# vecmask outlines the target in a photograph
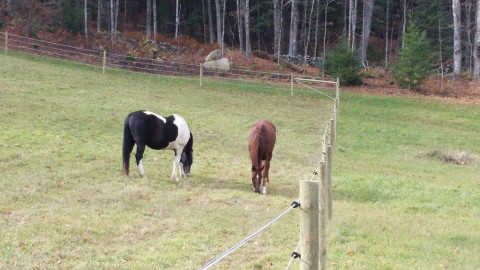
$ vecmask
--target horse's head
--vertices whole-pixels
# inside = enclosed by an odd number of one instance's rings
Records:
[[[262,179],[262,174],[263,166],[261,167],[256,166],[252,166],[252,183],[254,187],[254,189],[256,193],[260,193],[260,187]]]

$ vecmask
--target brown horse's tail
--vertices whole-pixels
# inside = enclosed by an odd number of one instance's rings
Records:
[[[135,144],[135,142],[131,133],[131,132],[129,124],[130,115],[125,119],[124,126],[123,147],[122,146],[123,158],[123,170],[124,172],[128,177],[129,173],[129,167],[130,155]]]

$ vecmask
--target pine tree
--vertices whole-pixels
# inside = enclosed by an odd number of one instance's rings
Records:
[[[394,75],[399,86],[411,89],[418,90],[418,88],[428,76],[433,65],[433,60],[431,46],[429,41],[426,37],[426,33],[421,31],[411,22],[404,36],[404,47],[400,49]]]
[[[343,41],[338,45],[329,53],[326,54],[325,59],[325,67],[327,74],[328,74],[335,78],[339,78],[342,85],[354,85],[361,84],[362,82],[360,71],[361,64],[360,59],[356,58],[357,50],[351,51],[348,41]]]

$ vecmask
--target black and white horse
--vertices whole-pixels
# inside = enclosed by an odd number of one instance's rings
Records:
[[[168,150],[174,150],[175,156],[173,166],[172,178],[179,182],[177,174],[179,169],[182,177],[189,176],[191,166],[193,162],[193,138],[190,130],[185,120],[181,117],[175,114],[167,117],[163,117],[150,111],[137,111],[129,114],[126,118],[124,122],[123,157],[123,171],[128,177],[129,173],[129,165],[130,155],[135,144],[137,145],[137,150],[135,156],[139,173],[141,177],[145,176],[142,160],[145,149],[145,146],[157,150],[167,149]]]

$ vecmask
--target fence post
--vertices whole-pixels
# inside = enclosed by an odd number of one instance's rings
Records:
[[[4,47],[5,51],[5,55],[7,55],[8,51],[8,31],[5,31],[5,45]]]
[[[330,131],[329,129],[330,136],[330,140],[329,144],[333,147],[333,150],[335,150],[335,146],[334,146],[336,139],[336,125],[334,117],[335,117],[334,115],[333,118],[330,119]]]
[[[104,51],[103,54],[103,70],[102,74],[105,74],[106,62],[106,51]]]
[[[325,160],[320,163],[320,169],[319,174],[321,183],[320,188],[320,221],[319,219],[320,225],[320,245],[319,249],[320,255],[320,264],[321,270],[327,270],[327,259],[326,255],[327,251],[326,244],[326,223],[327,203],[327,176],[328,164]]]
[[[300,181],[300,205],[302,210],[300,216],[300,238],[301,246],[300,253],[301,255],[300,270],[319,270],[319,214],[320,210],[319,192],[320,190],[318,181]]]
[[[293,94],[294,80],[292,72],[290,75],[291,79],[290,82],[291,80],[291,95],[293,98]]]
[[[333,149],[332,145],[328,145],[327,147],[326,162],[326,205],[328,219],[331,220],[332,218],[333,207],[332,204],[332,184],[333,180],[332,176],[333,160]]]
[[[203,69],[203,64],[200,64],[200,87],[202,87],[202,83]]]

